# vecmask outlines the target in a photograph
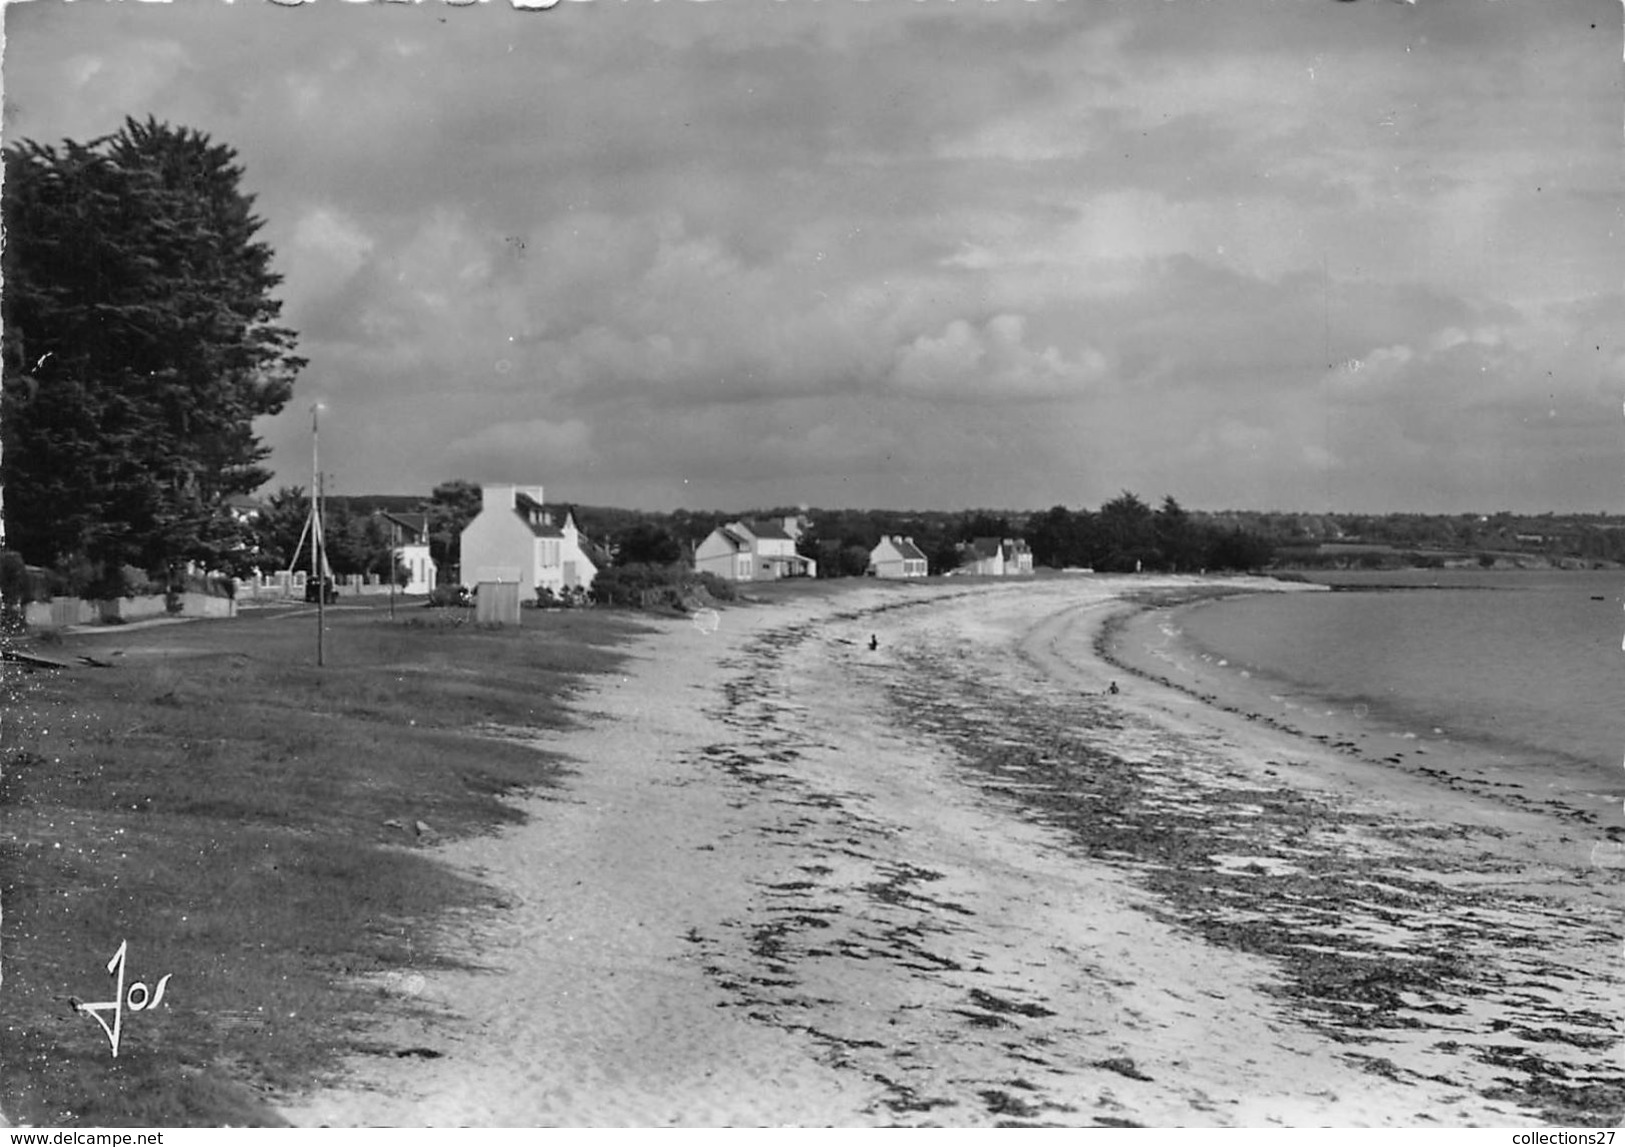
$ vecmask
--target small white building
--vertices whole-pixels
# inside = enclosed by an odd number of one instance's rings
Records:
[[[717,528],[700,543],[695,552],[695,569],[700,572],[709,572],[731,581],[774,580],[787,577],[816,576],[816,561],[796,552],[794,539],[779,522],[736,521]]]
[[[408,579],[401,591],[408,594],[429,594],[436,588],[438,571],[430,552],[428,532],[428,518],[426,514],[396,514],[385,511],[379,515],[390,532],[392,553],[397,564],[406,571]]]
[[[590,589],[598,568],[586,553],[572,514],[565,510],[562,523],[554,525],[554,514],[543,505],[543,487],[499,484],[482,486],[482,508],[461,533],[461,573],[463,584],[472,586],[484,581],[500,581],[495,572],[517,570],[519,583],[531,592],[545,587],[557,594],[572,588]]]
[[[926,577],[928,573],[928,563],[924,554],[914,543],[911,537],[884,536],[871,552],[869,570],[874,576],[886,578],[899,578]]]
[[[977,538],[960,547],[961,561],[958,573],[987,576],[1031,575],[1033,571],[1032,552],[1023,539]]]

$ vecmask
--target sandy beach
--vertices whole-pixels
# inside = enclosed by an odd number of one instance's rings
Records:
[[[1625,1097],[1621,1062],[1620,866],[1595,863],[1596,827],[1452,778],[1443,757],[1423,771],[1390,767],[1213,704],[1100,659],[1095,638],[1131,592],[1190,585],[1184,579],[1076,577],[1019,583],[873,587],[722,609],[711,626],[673,619],[639,641],[623,672],[596,681],[580,701],[580,728],[545,740],[574,770],[560,791],[525,799],[526,823],[498,835],[439,846],[445,861],[499,889],[507,907],[422,938],[466,956],[478,970],[400,975],[380,984],[375,1047],[323,1090],[284,1102],[283,1116],[301,1126],[997,1126],[1462,1126],[1618,1122]]]

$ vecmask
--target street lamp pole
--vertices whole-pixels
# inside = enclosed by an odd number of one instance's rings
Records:
[[[391,530],[391,544],[387,564],[387,574],[390,586],[389,613],[392,622],[395,618],[396,558],[399,547],[399,525],[390,518]]]
[[[320,402],[311,406],[312,422],[313,479],[311,490],[313,531],[312,562],[316,582],[317,612],[317,645],[316,662],[318,667],[324,666],[325,592],[325,570],[326,566],[325,543],[322,527],[321,481],[319,463],[319,420]]]

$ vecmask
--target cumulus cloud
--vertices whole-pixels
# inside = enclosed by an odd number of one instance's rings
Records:
[[[1108,370],[1104,355],[1087,346],[1069,358],[1052,344],[1035,350],[1026,341],[1027,319],[1022,315],[1003,314],[994,316],[979,327],[961,318],[949,322],[939,333],[921,335],[900,349],[888,382],[900,390],[925,396],[994,403],[1003,401],[1078,396]]]
[[[342,212],[325,206],[316,206],[305,211],[294,224],[291,243],[284,245],[280,260],[285,276],[285,294],[294,299],[302,311],[325,302],[334,293],[344,288],[366,263],[376,244],[360,224]]]

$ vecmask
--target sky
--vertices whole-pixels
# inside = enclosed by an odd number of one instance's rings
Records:
[[[567,0],[544,12],[491,3],[32,0],[4,6],[4,139],[88,140],[150,115],[235,147],[280,274],[283,316],[309,363],[285,412],[259,423],[278,485],[311,484],[312,406],[319,401],[321,466],[328,492],[424,494],[447,479],[544,485],[549,500],[645,509],[1095,507],[1124,490],[1197,508],[1364,512],[1625,511],[1622,4],[1612,0]]]

